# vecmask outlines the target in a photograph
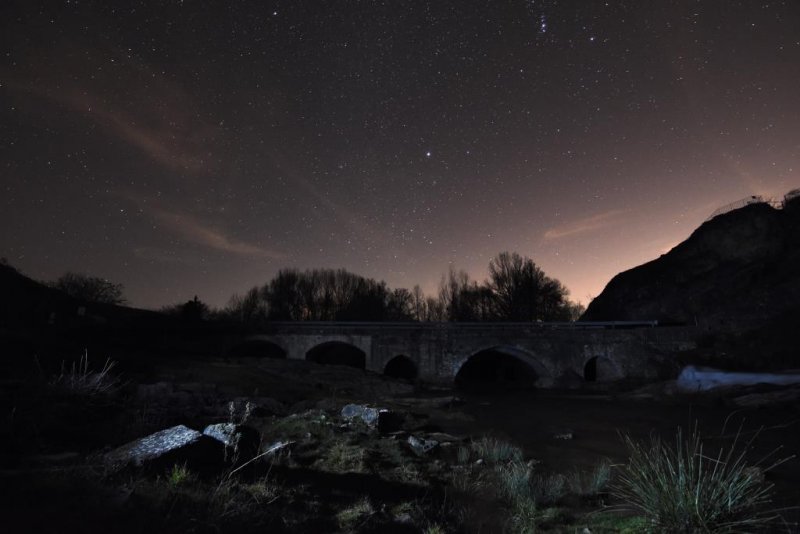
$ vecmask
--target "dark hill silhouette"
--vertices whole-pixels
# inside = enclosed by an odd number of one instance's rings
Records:
[[[166,332],[175,337],[180,337],[182,324],[178,319],[156,312],[115,305],[89,302],[74,298],[57,289],[31,279],[7,265],[0,264],[0,355],[0,375],[12,368],[31,368],[33,356],[44,366],[74,358],[87,349],[93,361],[103,359],[113,354],[112,347],[151,348],[163,345]]]
[[[705,222],[686,240],[659,258],[615,276],[598,297],[591,302],[581,320],[587,321],[655,319],[662,323],[694,324],[707,333],[705,344],[716,348],[717,356],[743,361],[762,359],[765,367],[800,364],[800,359],[788,337],[800,322],[800,198],[787,199],[783,210],[766,203],[751,204],[717,216]]]
[[[156,312],[109,304],[90,302],[75,298],[57,289],[36,281],[24,275],[9,265],[0,265],[0,332],[8,331],[21,332],[46,328],[63,329],[96,325],[112,325],[133,322],[162,320],[162,315]]]

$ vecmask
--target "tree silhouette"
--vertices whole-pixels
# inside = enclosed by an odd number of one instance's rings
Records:
[[[506,321],[570,321],[569,301],[567,299],[568,291],[558,280],[550,278],[529,258],[521,256],[517,253],[501,252],[490,261],[489,266],[490,278],[488,284],[495,298],[496,312],[496,319]]]
[[[89,302],[120,305],[126,302],[123,296],[123,285],[113,283],[103,278],[90,276],[72,272],[68,272],[63,275],[51,285],[56,288],[75,298]]]

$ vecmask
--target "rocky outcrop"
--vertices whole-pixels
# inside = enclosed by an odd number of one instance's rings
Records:
[[[198,469],[221,465],[224,458],[224,446],[220,441],[182,425],[178,425],[133,441],[106,454],[104,460],[105,466],[114,472],[128,466],[138,467],[147,466],[154,466],[160,468],[167,468],[173,465],[183,464]]]
[[[611,280],[602,293],[592,301],[581,321],[630,320],[657,320],[662,324],[691,324],[710,335],[733,336],[759,336],[775,346],[767,351],[775,354],[786,348],[785,340],[781,338],[784,326],[800,316],[800,197],[787,201],[784,209],[777,209],[766,203],[753,204],[715,217],[701,225],[689,238],[658,259],[619,274]]]
[[[366,424],[368,427],[375,428],[382,433],[389,433],[398,430],[402,425],[404,417],[400,414],[396,413],[384,408],[372,408],[366,405],[352,404],[346,404],[341,411],[341,417],[348,421],[359,420]]]
[[[230,451],[233,456],[239,460],[246,461],[256,456],[260,445],[260,435],[257,430],[247,426],[228,422],[230,423],[220,423],[209,425],[204,429],[203,434],[217,440],[225,445],[226,450]]]

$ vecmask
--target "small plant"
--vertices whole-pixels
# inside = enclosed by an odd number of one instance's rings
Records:
[[[173,489],[183,485],[194,478],[192,474],[185,464],[179,465],[175,464],[172,468],[167,477],[167,483]]]
[[[521,461],[523,456],[521,449],[505,441],[499,440],[495,438],[485,436],[480,439],[472,442],[471,447],[472,451],[480,458],[488,462],[496,464],[504,462]]]
[[[617,483],[612,488],[613,494],[637,512],[642,513],[655,530],[674,532],[733,532],[763,530],[780,517],[777,513],[768,509],[772,494],[772,485],[762,481],[747,464],[746,455],[752,440],[743,446],[739,444],[739,433],[727,452],[721,450],[714,456],[707,455],[696,427],[687,440],[678,428],[675,447],[668,445],[653,436],[649,444],[640,443],[624,434],[623,439],[629,451],[630,457],[628,465],[622,469]],[[770,470],[784,461],[783,459],[766,468]]]
[[[544,504],[551,504],[556,502],[563,498],[566,494],[566,476],[558,474],[546,474],[536,475],[531,478],[531,491],[534,499],[537,503]]]
[[[480,469],[476,469],[468,467],[458,469],[453,471],[451,480],[454,488],[461,492],[468,494],[481,494],[490,483],[484,470]]]
[[[365,472],[365,452],[363,448],[356,445],[352,445],[338,439],[330,448],[327,452],[326,456],[322,460],[323,465],[329,470],[335,472]]]
[[[351,506],[340,511],[336,515],[340,528],[345,529],[353,528],[358,523],[364,522],[368,517],[373,515],[375,511],[370,501],[367,497],[364,497]]]
[[[241,407],[241,415],[234,401],[230,401],[228,404],[229,423],[236,425],[243,425],[249,418],[252,413],[253,407],[252,403],[248,401]]]
[[[567,483],[571,493],[581,496],[593,496],[602,493],[606,488],[609,482],[611,473],[611,466],[608,461],[604,461],[589,472],[574,471],[567,478]]]
[[[535,533],[540,519],[538,509],[535,501],[531,499],[521,499],[513,502],[509,520],[510,526],[510,530],[516,534],[531,534]]]
[[[458,464],[465,464],[469,462],[471,455],[471,451],[469,447],[461,445],[458,448],[456,452]]]
[[[242,489],[259,505],[267,505],[276,501],[280,496],[281,488],[277,485],[270,483],[267,476],[265,478],[252,483],[242,485]]]
[[[531,486],[532,468],[527,464],[523,462],[512,462],[504,466],[498,467],[497,472],[499,479],[499,486],[501,495],[512,501],[516,501],[522,499],[529,499],[532,495]]]
[[[77,395],[96,396],[113,392],[118,387],[118,380],[110,373],[117,363],[108,358],[100,371],[94,371],[90,369],[88,359],[88,351],[85,351],[78,362],[73,362],[69,370],[66,369],[65,363],[62,362],[61,373],[50,381],[51,385]]]
[[[445,529],[438,524],[437,523],[433,523],[433,524],[428,525],[423,532],[425,534],[443,534],[446,532]]]

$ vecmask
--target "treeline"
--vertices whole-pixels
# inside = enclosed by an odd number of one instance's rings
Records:
[[[267,321],[482,321],[568,321],[577,319],[583,311],[583,306],[569,302],[567,289],[557,280],[549,277],[530,259],[516,253],[502,252],[489,262],[489,279],[482,283],[472,280],[465,271],[452,269],[442,277],[436,296],[426,295],[418,285],[411,289],[391,289],[383,282],[361,276],[342,269],[280,270],[272,280],[262,286],[255,286],[243,295],[234,295],[220,315],[230,320],[250,325],[257,325]]]

